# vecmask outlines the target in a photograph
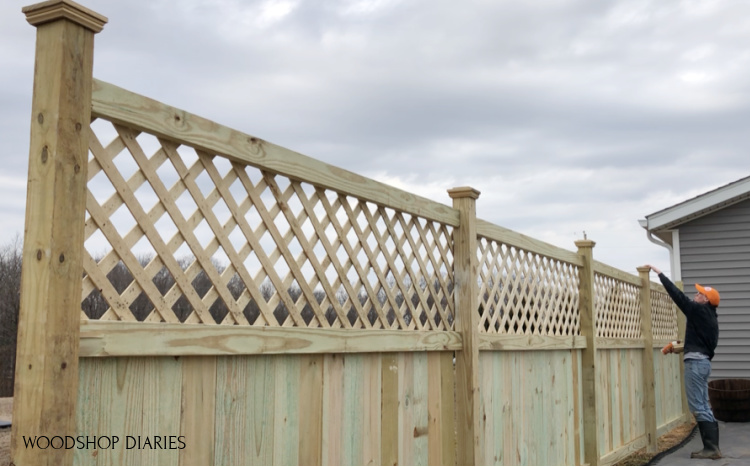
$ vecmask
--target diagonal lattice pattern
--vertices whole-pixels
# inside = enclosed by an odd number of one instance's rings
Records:
[[[597,337],[624,339],[642,339],[641,321],[640,289],[636,286],[595,272],[594,279],[595,308]]]
[[[299,327],[423,330],[451,330],[454,316],[451,239],[451,227],[238,163],[99,119],[92,124],[89,169],[82,311],[87,319]]]
[[[479,268],[480,310],[479,331],[496,334],[534,334],[552,336],[572,336],[580,334],[579,291],[578,267],[531,252],[489,239],[480,237],[478,242]]]
[[[652,288],[650,292],[652,311],[652,331],[654,340],[677,340],[677,313],[676,308],[668,294],[663,290],[654,289]]]

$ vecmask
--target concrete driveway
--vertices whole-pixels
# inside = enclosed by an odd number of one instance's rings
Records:
[[[663,457],[652,465],[687,466],[750,466],[750,423],[728,423],[719,421],[719,440],[720,448],[724,457],[718,460],[696,459],[690,459],[690,453],[702,449],[702,443],[698,432],[685,446]]]

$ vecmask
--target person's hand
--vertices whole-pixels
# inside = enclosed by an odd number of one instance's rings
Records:
[[[662,273],[662,271],[656,267],[652,265],[648,264],[646,265],[644,265],[654,271],[657,275]]]

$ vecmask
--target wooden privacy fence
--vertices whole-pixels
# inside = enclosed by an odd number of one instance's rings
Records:
[[[678,336],[677,314],[664,290],[641,271],[636,277],[593,260],[594,241],[580,240],[572,253],[475,218],[478,192],[468,187],[448,190],[454,206],[440,204],[323,163],[92,78],[93,38],[107,19],[67,0],[57,0],[24,8],[28,21],[37,28],[37,55],[32,108],[29,180],[12,443],[14,463],[142,464],[607,464],[643,446],[655,449],[656,436],[687,419],[678,358],[659,354],[659,347]],[[53,440],[49,449],[30,448],[27,440],[44,436]],[[55,449],[55,436],[77,439],[72,449]]]

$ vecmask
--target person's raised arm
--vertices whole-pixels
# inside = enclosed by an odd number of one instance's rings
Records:
[[[649,268],[658,275],[661,282],[668,294],[681,311],[688,316],[692,310],[692,301],[679,289],[673,284],[671,280],[664,275],[660,269],[650,264],[643,265]]]

